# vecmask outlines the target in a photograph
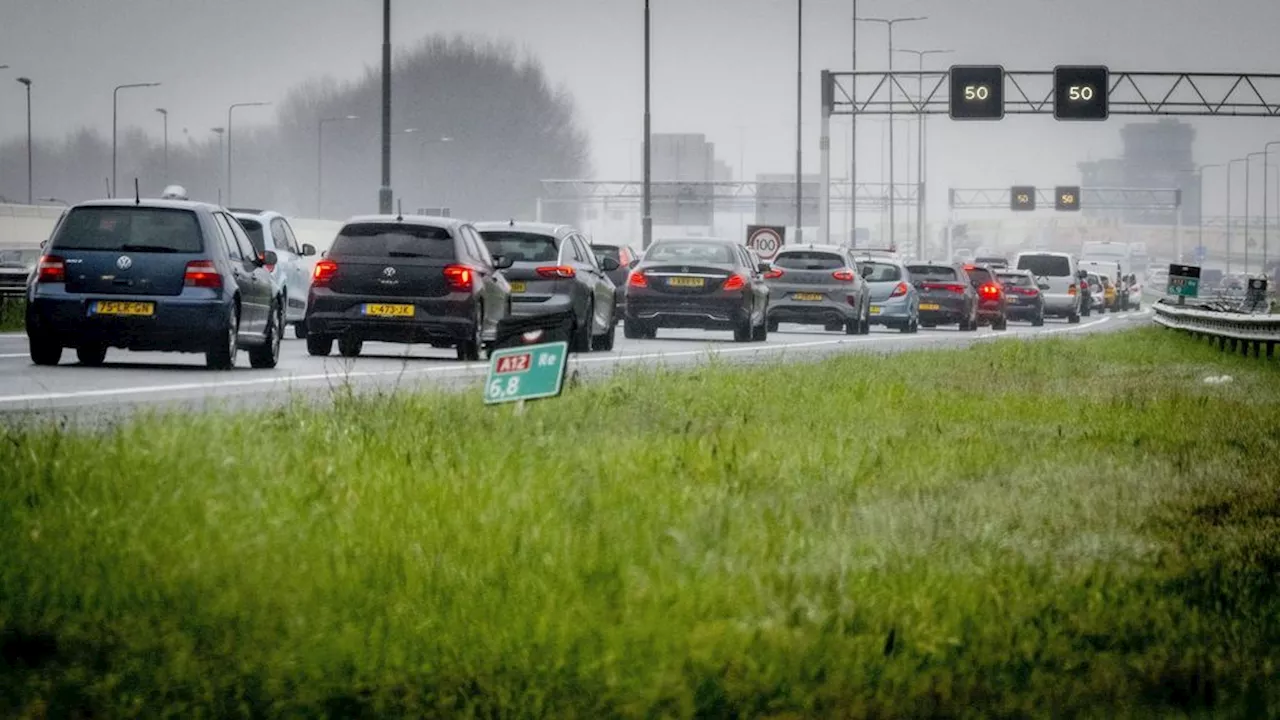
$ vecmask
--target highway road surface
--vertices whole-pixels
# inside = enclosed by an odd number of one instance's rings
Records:
[[[317,399],[348,383],[360,391],[429,387],[455,388],[477,385],[487,371],[487,362],[467,363],[457,361],[452,350],[367,342],[361,357],[351,360],[335,355],[325,358],[309,357],[302,342],[291,338],[283,344],[280,364],[274,370],[252,370],[243,351],[236,369],[227,373],[206,370],[203,355],[140,353],[112,350],[101,368],[80,367],[69,349],[58,367],[37,367],[30,362],[25,334],[0,334],[0,416],[48,415],[67,416],[114,416],[141,407],[174,407],[186,409],[250,407],[282,402],[298,395]],[[586,379],[635,368],[680,367],[707,361],[712,357],[731,362],[810,360],[841,352],[898,352],[909,350],[963,346],[1005,338],[1025,340],[1118,330],[1149,322],[1149,311],[1090,317],[1076,326],[1050,319],[1042,329],[1015,322],[1004,333],[985,328],[965,334],[952,328],[923,330],[913,336],[876,327],[868,337],[822,332],[811,326],[783,326],[764,343],[734,344],[730,333],[666,330],[655,340],[626,340],[619,331],[614,352],[571,356],[568,371]]]

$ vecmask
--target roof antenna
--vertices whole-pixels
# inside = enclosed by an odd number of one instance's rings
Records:
[[[397,199],[397,221],[403,222],[402,199]]]
[[[138,178],[135,177],[135,205],[140,205],[140,194],[139,183]]]
[[[514,227],[514,218],[511,218],[509,221],[509,227]]]

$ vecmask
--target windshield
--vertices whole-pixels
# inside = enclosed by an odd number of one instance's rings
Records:
[[[840,255],[828,252],[812,251],[792,251],[779,254],[773,264],[781,268],[801,270],[836,270],[846,267],[846,262]]]
[[[894,282],[902,279],[902,271],[900,267],[892,263],[870,262],[863,262],[861,265],[865,272],[868,267],[870,271],[864,278],[869,282]]]
[[[955,269],[949,266],[927,265],[910,265],[907,269],[914,278],[930,281],[935,281],[939,280],[948,281],[953,281],[958,279]]]
[[[256,220],[237,218],[243,228],[250,239],[255,250],[258,254],[262,254],[265,249],[265,245],[262,224]]]
[[[601,258],[610,258],[621,263],[621,252],[620,247],[604,245],[593,245],[592,248],[595,254]]]
[[[735,264],[730,246],[720,242],[704,242],[670,241],[655,243],[645,255],[645,260],[651,262],[691,263]]]
[[[998,275],[999,280],[1004,284],[1009,286],[1026,288],[1035,287],[1035,285],[1030,277],[1022,274],[1002,274]]]
[[[559,249],[554,236],[535,233],[512,231],[484,231],[480,233],[491,255],[509,258],[516,262],[556,262],[559,257]]]
[[[72,209],[59,227],[50,246],[63,250],[199,253],[202,248],[201,230],[195,214],[189,210],[166,208],[122,207],[84,207]]]
[[[1031,271],[1033,275],[1049,277],[1071,277],[1071,266],[1070,261],[1066,256],[1050,255],[1024,255],[1018,259],[1018,269]]]
[[[343,255],[371,257],[415,257],[448,260],[455,259],[455,250],[452,236],[447,228],[399,223],[359,223],[345,226],[335,239],[330,251],[331,256]]]

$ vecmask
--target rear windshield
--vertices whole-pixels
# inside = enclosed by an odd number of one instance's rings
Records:
[[[871,262],[864,262],[860,264],[864,270],[869,267],[872,271],[866,276],[866,280],[870,282],[890,282],[902,280],[902,273],[900,268],[896,265],[887,263]]]
[[[1069,259],[1063,256],[1045,255],[1024,255],[1018,259],[1018,269],[1027,270],[1038,276],[1053,277],[1070,277],[1071,273]]]
[[[652,262],[736,264],[731,247],[723,242],[704,242],[668,241],[654,244],[645,255],[645,260]]]
[[[914,278],[932,280],[956,280],[958,279],[955,269],[949,266],[923,265],[909,265],[908,270]]]
[[[417,257],[452,261],[455,257],[454,242],[449,230],[444,228],[398,223],[363,223],[345,226],[335,239],[330,249],[330,255],[340,255],[374,257]]]
[[[999,257],[977,257],[977,262],[984,265],[993,266],[1007,266],[1007,260]]]
[[[34,264],[40,256],[40,251],[37,249],[0,249],[0,266],[7,267],[17,267],[26,268]]]
[[[250,239],[255,250],[259,255],[263,253],[265,249],[262,224],[255,220],[237,218],[243,228]]]
[[[834,253],[815,251],[792,251],[779,254],[774,261],[775,266],[783,268],[801,270],[836,270],[846,267],[846,261],[839,255]]]
[[[491,255],[507,257],[517,262],[555,262],[559,256],[559,249],[554,236],[535,233],[508,231],[483,231],[481,235]]]
[[[967,268],[966,271],[970,277],[971,281],[981,284],[989,283],[993,280],[992,274],[987,269],[979,267],[974,267],[972,268]]]
[[[621,249],[615,246],[599,245],[593,245],[592,248],[594,253],[599,257],[603,258],[607,257],[619,262],[621,262]]]
[[[168,208],[118,207],[85,207],[72,209],[60,225],[50,245],[58,249],[92,251],[198,253],[202,250],[201,230],[196,216],[192,211]]]
[[[1031,278],[1025,275],[1019,274],[999,274],[998,277],[1003,284],[1011,286],[1028,288],[1034,286]]]

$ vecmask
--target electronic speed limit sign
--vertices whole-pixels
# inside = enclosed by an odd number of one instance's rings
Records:
[[[752,225],[747,227],[747,235],[746,244],[763,260],[772,260],[782,248],[785,228],[781,226],[766,226]]]

